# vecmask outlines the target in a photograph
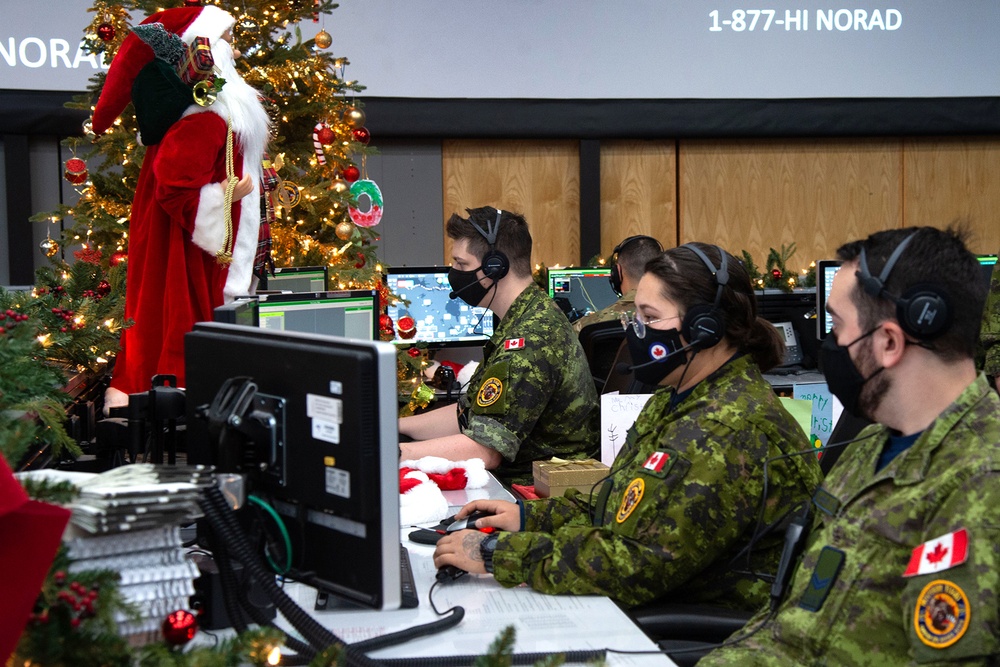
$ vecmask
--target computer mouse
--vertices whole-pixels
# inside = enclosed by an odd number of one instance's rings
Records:
[[[438,569],[436,576],[437,581],[441,582],[452,581],[458,579],[467,574],[468,572],[452,565],[445,565]]]
[[[448,533],[466,529],[476,529],[475,523],[478,519],[493,515],[491,513],[479,510],[476,510],[466,517],[462,519],[454,519],[454,517],[449,517],[452,519],[449,523],[446,530]]]

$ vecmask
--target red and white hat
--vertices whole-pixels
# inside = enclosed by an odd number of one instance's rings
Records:
[[[111,63],[104,86],[92,116],[92,130],[99,135],[104,133],[115,121],[131,100],[133,84],[140,71],[154,58],[153,50],[131,31],[126,37]],[[163,24],[165,29],[180,36],[185,43],[190,44],[197,37],[207,37],[213,44],[236,23],[233,16],[215,5],[173,8],[154,13],[140,23],[145,24],[158,22]]]

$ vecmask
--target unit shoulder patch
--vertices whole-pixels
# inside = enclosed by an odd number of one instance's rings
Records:
[[[935,580],[926,585],[918,596],[914,612],[914,625],[917,636],[923,644],[936,649],[943,649],[956,643],[965,633],[969,626],[971,610],[968,600],[963,590],[955,583],[945,580]]]

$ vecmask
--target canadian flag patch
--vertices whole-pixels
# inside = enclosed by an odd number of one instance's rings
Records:
[[[911,558],[903,576],[908,577],[940,572],[964,563],[968,556],[968,537],[966,529],[964,528],[931,540],[913,549]]]
[[[657,451],[652,454],[643,465],[643,468],[655,472],[660,472],[670,459],[670,452]]]
[[[504,350],[512,350],[523,349],[525,346],[525,340],[522,336],[522,338],[510,339],[506,340],[504,344]]]

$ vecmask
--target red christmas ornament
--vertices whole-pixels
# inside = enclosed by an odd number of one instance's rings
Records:
[[[386,314],[382,314],[380,317],[380,338],[383,340],[391,340],[395,338],[393,319]]]
[[[195,616],[191,612],[184,610],[178,610],[168,614],[162,625],[162,630],[164,638],[167,642],[173,645],[178,646],[184,645],[193,638],[197,631],[197,621]]]
[[[74,157],[67,160],[64,164],[64,176],[66,180],[75,185],[83,184],[89,177],[87,166],[84,160]]]
[[[184,6],[190,7],[194,7],[202,5],[200,0],[184,0]]]
[[[400,337],[404,339],[411,339],[415,337],[416,333],[416,324],[414,319],[410,316],[407,315],[399,318],[397,325],[397,331]]]
[[[335,133],[330,127],[324,127],[317,132],[317,137],[321,144],[326,145],[330,145],[335,141],[336,137]]]
[[[360,269],[364,267],[366,263],[366,259],[363,252],[357,252],[357,260],[354,265],[355,269]]]
[[[343,176],[344,180],[352,183],[356,181],[360,178],[360,171],[355,165],[351,165],[343,169]]]
[[[352,134],[354,141],[358,142],[365,145],[368,145],[371,137],[370,132],[366,127],[361,127],[353,130]]]
[[[103,256],[101,251],[95,247],[93,248],[85,245],[79,250],[73,253],[78,260],[88,263],[100,265]]]
[[[384,283],[380,283],[378,287],[380,309],[384,309],[387,308],[389,299],[389,290],[388,286]]]
[[[116,34],[115,28],[110,23],[103,23],[97,27],[97,36],[103,41],[108,42],[114,39]]]
[[[778,280],[782,278],[782,271],[778,268],[776,267],[771,270],[771,274],[774,279]]]
[[[415,358],[419,357],[421,353],[419,349],[415,347],[412,347],[407,350],[407,354],[413,358]]]
[[[121,263],[127,260],[127,253],[123,252],[116,252],[111,255],[109,259],[110,266],[116,266]]]

